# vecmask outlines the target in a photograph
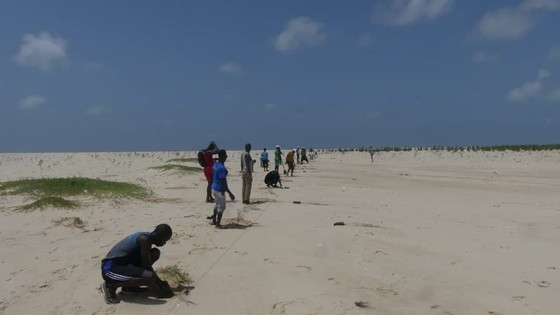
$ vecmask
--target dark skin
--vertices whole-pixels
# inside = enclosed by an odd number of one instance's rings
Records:
[[[213,155],[218,153],[218,148],[216,144],[212,141],[208,147],[207,146],[206,152],[211,154]],[[208,202],[212,202],[215,200],[212,198],[211,191],[211,184],[212,186],[211,180],[207,185],[206,193],[207,193],[206,201]]]
[[[218,228],[223,228],[221,224],[221,221],[223,213],[218,213],[216,209],[215,208],[212,218],[212,224],[213,224]],[[224,178],[219,180],[221,185],[225,188],[225,192],[222,192],[223,195],[226,191],[228,193],[232,201],[235,200],[235,196],[233,194],[229,189],[227,182],[227,179]],[[219,160],[223,165],[227,159],[227,155],[223,155],[225,156],[219,156]]]
[[[171,237],[171,235],[157,234],[152,233],[148,236],[142,235],[137,239],[141,249],[141,255],[142,267],[146,269],[143,273],[142,278],[135,278],[129,281],[112,283],[107,283],[107,288],[112,298],[116,300],[116,291],[118,287],[135,288],[146,286],[150,288],[155,287],[162,288],[168,285],[158,277],[152,266],[160,257],[160,251],[156,248],[152,248],[152,244],[158,247],[164,246]]]

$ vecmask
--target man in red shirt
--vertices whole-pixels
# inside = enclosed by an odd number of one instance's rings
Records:
[[[212,141],[203,153],[204,165],[204,174],[207,180],[206,198],[206,202],[210,203],[215,202],[211,194],[211,187],[213,179],[212,172],[213,166],[215,162],[213,156],[213,155],[218,153],[219,149],[214,141]]]

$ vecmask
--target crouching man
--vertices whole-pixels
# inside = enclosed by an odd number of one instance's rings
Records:
[[[279,187],[277,186],[279,183],[280,187],[281,188],[282,188],[282,184],[281,182],[279,173],[276,171],[269,171],[265,177],[264,181],[268,188],[269,187],[273,186],[274,187]]]
[[[151,232],[138,232],[128,236],[116,244],[102,261],[102,276],[104,281],[101,287],[105,300],[107,304],[119,303],[116,293],[117,288],[122,287],[122,292],[141,292],[144,290],[155,289],[156,297],[161,298],[168,298],[174,296],[167,282],[161,280],[155,272],[152,266],[160,257],[160,251],[156,248],[152,248],[152,244],[158,247],[165,245],[172,235],[172,231],[170,226],[166,224],[160,224]]]

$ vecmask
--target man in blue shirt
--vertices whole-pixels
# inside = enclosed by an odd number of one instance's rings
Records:
[[[152,266],[160,257],[160,251],[156,248],[152,248],[153,245],[160,247],[166,244],[173,234],[170,226],[166,224],[159,224],[153,232],[138,232],[128,236],[112,247],[108,254],[102,261],[102,276],[104,281],[101,287],[105,300],[107,304],[113,304],[119,302],[116,295],[117,288],[122,287],[123,291],[137,292],[143,286],[159,289],[158,297],[171,297],[173,294],[167,282],[161,280],[155,272]]]
[[[213,171],[212,194],[215,200],[213,215],[208,219],[212,219],[212,224],[216,226],[216,228],[222,228],[221,221],[223,213],[226,207],[225,197],[225,193],[228,193],[232,201],[235,200],[235,197],[229,189],[227,182],[227,178],[228,172],[224,164],[228,156],[227,155],[226,151],[222,149],[218,153],[218,161],[213,165]]]
[[[268,164],[269,162],[268,153],[265,147],[263,150],[263,152],[261,152],[260,161],[261,159],[261,168],[262,166],[264,171],[268,171]]]

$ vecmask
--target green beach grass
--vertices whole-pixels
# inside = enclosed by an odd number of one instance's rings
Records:
[[[150,167],[150,169],[153,169],[163,171],[172,171],[189,174],[196,173],[201,171],[201,167],[195,167],[176,164],[165,164],[165,165]]]
[[[49,207],[61,209],[74,209],[79,207],[79,203],[74,201],[64,199],[60,197],[44,197],[30,204],[21,206],[15,209],[18,211],[27,212],[37,210],[42,210]]]
[[[198,159],[196,158],[178,158],[174,159],[171,159],[165,162],[168,163],[187,162],[198,163]]]
[[[78,177],[73,177],[69,178],[51,178],[27,179],[4,182],[0,183],[0,195],[23,195],[34,196],[38,198],[72,196],[90,196],[98,198],[125,198],[146,199],[152,196],[152,192],[144,187],[134,184],[123,182],[108,181],[97,179]]]

